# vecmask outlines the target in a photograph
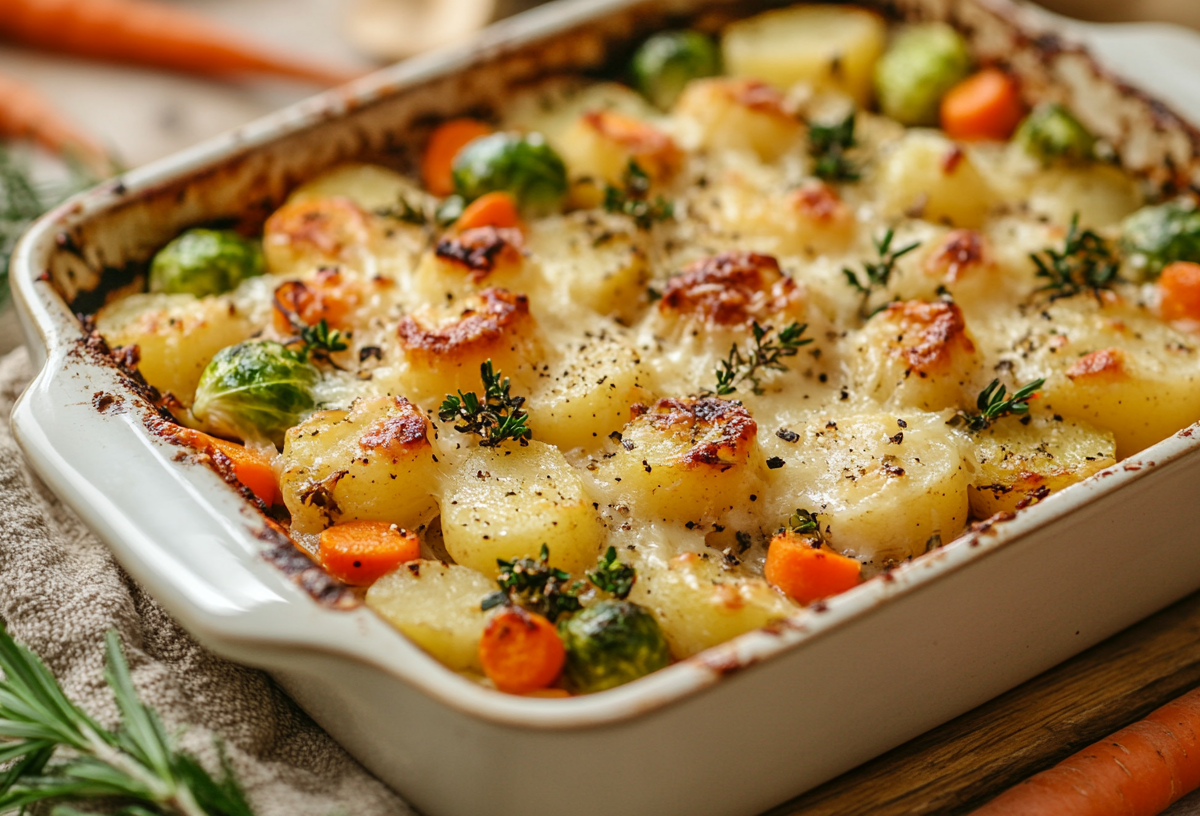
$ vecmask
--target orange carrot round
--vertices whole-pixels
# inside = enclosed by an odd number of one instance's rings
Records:
[[[494,191],[483,195],[466,207],[455,224],[455,229],[459,231],[480,227],[513,228],[522,228],[517,204],[513,196],[503,191]]]
[[[1200,785],[1200,689],[1196,689],[1154,711],[1144,719],[1069,757],[1057,765],[1012,788],[974,812],[973,816],[1041,816],[1045,814],[1069,814],[1073,816],[1153,816]]]
[[[345,583],[356,586],[368,586],[401,564],[420,558],[419,540],[414,533],[385,522],[369,521],[348,521],[329,527],[319,535],[319,551],[322,564],[329,573]]]
[[[478,138],[491,134],[494,130],[482,121],[468,118],[460,118],[447,121],[438,126],[430,136],[422,160],[421,168],[422,178],[428,192],[438,196],[447,196],[454,192],[452,169],[454,160],[463,147]]]
[[[544,617],[514,606],[503,609],[491,619],[480,641],[479,654],[485,673],[501,691],[514,694],[525,694],[547,687],[557,679],[565,662],[565,650],[553,624]]]
[[[814,547],[816,539],[791,532],[784,532],[775,536],[770,543],[764,572],[767,581],[801,604],[807,604],[845,591],[859,584],[861,567],[858,561],[827,550]]]
[[[941,126],[949,137],[965,141],[978,140],[1006,140],[1012,135],[1025,113],[1016,81],[1000,69],[987,68],[969,77],[950,89],[943,98],[941,104]]]
[[[0,36],[33,46],[87,57],[134,63],[194,73],[221,76],[257,73],[271,74],[323,85],[336,85],[354,78],[354,73],[327,68],[265,52],[202,16],[168,4],[147,0],[4,0],[0,5]]]
[[[235,477],[269,507],[275,503],[279,495],[275,473],[270,460],[265,456],[240,444],[218,438],[194,429],[179,426],[171,432],[179,441],[197,450],[204,451],[217,450],[232,462]]]
[[[1177,261],[1164,266],[1158,281],[1158,287],[1161,295],[1160,312],[1164,321],[1187,320],[1200,322],[1200,264],[1184,261]]]
[[[96,141],[75,128],[57,112],[48,100],[33,88],[0,75],[0,140],[19,139],[29,140],[56,154],[73,154],[95,172],[105,176],[112,170],[105,151]]]

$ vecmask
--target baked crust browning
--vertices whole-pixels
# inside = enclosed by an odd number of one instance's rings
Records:
[[[800,216],[810,221],[825,226],[842,225],[847,224],[851,217],[850,211],[833,187],[822,181],[810,180],[789,195],[788,199],[791,205]]]
[[[686,439],[686,451],[680,458],[685,466],[714,466],[725,467],[747,461],[757,435],[757,425],[747,409],[739,402],[712,397],[662,398],[650,406],[638,403],[631,407],[631,422],[644,422],[661,434]]]
[[[947,371],[954,363],[955,354],[961,353],[970,355],[975,353],[975,346],[966,331],[966,325],[960,308],[955,303],[941,302],[908,301],[890,304],[881,317],[895,325],[895,337],[890,354],[903,357],[910,369],[922,375]]]
[[[359,447],[364,451],[387,454],[395,461],[402,457],[410,456],[419,449],[431,447],[427,437],[427,420],[418,407],[403,397],[394,397],[394,413],[375,421],[365,429],[358,441]],[[348,419],[353,420],[355,412],[353,409]]]
[[[344,197],[321,198],[286,204],[269,217],[264,226],[264,243],[268,249],[274,247],[313,252],[331,258],[348,258],[356,248],[362,247],[369,239],[368,215],[351,199]]]
[[[282,283],[275,289],[272,306],[273,312],[272,319],[275,329],[282,334],[290,334],[303,327],[317,324],[321,320],[325,320],[330,327],[341,328],[346,326],[349,313],[360,304],[362,299],[360,288],[335,267],[321,267],[309,281],[292,280]]]
[[[1079,381],[1100,383],[1120,381],[1128,377],[1125,352],[1119,348],[1108,348],[1095,351],[1081,357],[1067,369],[1066,376],[1073,381]]]
[[[669,135],[641,120],[610,110],[594,110],[583,113],[582,120],[584,126],[592,130],[600,137],[614,144],[629,155],[648,175],[657,180],[663,180],[677,172],[682,162],[682,153]]]
[[[924,263],[924,269],[928,275],[941,277],[948,282],[955,282],[972,270],[984,268],[992,264],[991,254],[985,239],[978,231],[969,229],[956,229],[947,234],[942,241],[926,259]]]
[[[483,352],[504,343],[507,339],[517,336],[530,321],[528,296],[493,287],[484,290],[468,299],[468,305],[459,315],[448,322],[438,322],[431,311],[425,310],[403,318],[396,329],[405,351],[429,357]]]
[[[438,259],[466,272],[472,283],[480,283],[498,268],[519,266],[523,260],[522,251],[523,241],[521,233],[518,229],[485,226],[468,229],[460,233],[445,235],[437,244],[435,252]]]
[[[686,315],[709,324],[723,326],[741,326],[785,310],[798,299],[799,293],[796,283],[781,271],[777,260],[771,256],[757,253],[729,251],[697,261],[669,280],[659,306],[660,312]]]

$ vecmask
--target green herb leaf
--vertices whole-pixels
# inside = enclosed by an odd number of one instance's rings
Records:
[[[337,330],[331,330],[328,325],[326,319],[322,318],[316,325],[304,327],[300,333],[300,339],[303,345],[303,352],[310,358],[327,359],[329,354],[335,352],[345,351],[348,347],[343,334]]]
[[[509,561],[496,559],[501,571],[497,580],[500,590],[485,597],[480,606],[484,611],[506,603],[519,605],[528,610],[542,615],[553,623],[562,614],[575,612],[582,608],[578,595],[582,582],[571,583],[571,574],[548,565],[549,549],[543,543],[538,559],[520,558]]]
[[[786,371],[787,367],[782,359],[795,356],[801,347],[814,341],[810,338],[802,337],[808,325],[795,322],[773,335],[770,328],[764,328],[755,321],[752,325],[752,341],[747,352],[743,353],[735,341],[726,359],[719,362],[716,372],[716,388],[711,392],[719,396],[726,396],[735,392],[741,383],[751,382],[753,393],[761,395],[761,373],[767,370]]]
[[[425,226],[429,224],[431,219],[423,207],[415,206],[404,196],[399,195],[396,204],[389,207],[379,208],[374,211],[376,215],[386,218],[390,218],[418,226]]]
[[[531,430],[527,425],[528,414],[522,409],[526,398],[510,395],[510,379],[502,377],[502,372],[494,371],[491,359],[481,365],[481,378],[484,388],[484,396],[482,402],[476,393],[458,391],[456,395],[447,395],[440,408],[438,416],[444,422],[456,421],[455,430],[480,436],[480,447],[495,447],[508,440],[518,441],[522,445],[526,445],[531,437]]]
[[[1029,401],[1036,396],[1036,391],[1044,385],[1045,379],[1039,378],[1019,388],[1011,396],[1006,398],[1006,388],[996,378],[978,395],[977,402],[978,414],[972,414],[962,411],[957,412],[955,419],[964,422],[968,430],[979,432],[988,428],[996,420],[1007,415],[1026,414],[1029,409]]]
[[[840,122],[832,125],[809,124],[809,151],[814,161],[813,175],[827,181],[856,181],[860,179],[860,168],[846,157],[846,151],[856,146],[855,131],[855,113],[851,112],[847,117]]]
[[[633,567],[617,559],[615,547],[609,546],[606,552],[600,559],[595,569],[587,573],[587,579],[598,588],[622,600],[627,598],[637,578],[636,571]]]
[[[632,218],[637,228],[641,230],[649,230],[655,222],[668,220],[674,216],[674,204],[660,196],[656,196],[652,202],[649,197],[651,183],[649,177],[636,161],[631,159],[624,174],[622,188],[606,185],[603,206],[606,212],[626,215]]]
[[[873,242],[877,252],[877,260],[861,262],[863,269],[861,274],[845,266],[842,271],[849,285],[861,294],[861,301],[859,312],[861,318],[866,319],[874,314],[869,308],[871,296],[875,290],[886,288],[895,269],[896,262],[902,257],[920,246],[920,242],[914,242],[894,251],[891,247],[895,232],[889,228],[882,238]]]
[[[1029,256],[1037,267],[1036,276],[1047,281],[1037,290],[1049,292],[1051,300],[1070,297],[1089,289],[1099,300],[1101,289],[1111,289],[1119,280],[1120,257],[1109,242],[1091,230],[1079,230],[1077,212],[1072,218],[1061,251],[1049,248]]]

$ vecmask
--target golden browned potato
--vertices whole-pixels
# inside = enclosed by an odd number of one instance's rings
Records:
[[[675,113],[693,125],[700,145],[711,151],[734,150],[751,152],[763,161],[773,161],[797,144],[803,129],[797,117],[787,109],[784,97],[776,88],[756,79],[712,78],[691,81],[676,104]]]

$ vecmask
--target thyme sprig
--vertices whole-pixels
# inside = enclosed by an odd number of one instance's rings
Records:
[[[414,205],[402,194],[397,197],[396,203],[386,207],[377,208],[373,211],[377,216],[394,219],[406,223],[423,227],[429,224],[431,219],[423,206]]]
[[[1005,386],[1001,385],[999,379],[995,379],[978,395],[977,402],[978,414],[971,414],[960,410],[954,418],[964,423],[967,429],[976,432],[984,431],[996,420],[1005,416],[1026,414],[1029,409],[1029,401],[1036,397],[1036,391],[1046,382],[1042,377],[1024,385],[1008,396]]]
[[[1061,251],[1049,247],[1038,253],[1031,253],[1030,257],[1037,267],[1036,276],[1046,282],[1037,290],[1049,292],[1051,300],[1067,298],[1089,290],[1099,299],[1101,289],[1111,289],[1119,280],[1120,258],[1111,243],[1091,230],[1080,230],[1078,212],[1072,217]]]
[[[453,428],[462,433],[471,433],[481,437],[479,445],[485,447],[495,447],[506,441],[518,441],[522,446],[526,445],[531,437],[531,430],[527,425],[528,415],[523,409],[525,397],[511,395],[509,379],[493,369],[493,362],[489,359],[481,365],[480,370],[484,391],[483,400],[474,392],[463,393],[460,389],[456,395],[447,395],[440,408],[438,415],[443,422],[457,421]]]
[[[852,112],[840,122],[831,125],[809,124],[809,151],[814,161],[813,175],[827,181],[859,181],[861,174],[859,166],[847,158],[846,152],[856,146],[855,131],[856,114]]]
[[[649,230],[655,222],[662,221],[672,218],[674,214],[674,204],[660,195],[651,200],[649,196],[651,181],[649,176],[635,160],[631,159],[623,175],[621,188],[606,184],[603,207],[607,213],[621,214],[631,217],[639,230]]]
[[[609,546],[593,570],[587,573],[588,580],[598,588],[622,600],[628,597],[637,578],[636,571],[633,567],[619,560],[617,556],[615,547]]]
[[[542,544],[538,559],[519,558],[508,561],[497,558],[497,563],[501,570],[497,580],[500,589],[486,596],[481,603],[481,609],[485,611],[504,604],[514,604],[542,615],[553,623],[562,614],[575,612],[582,608],[578,594],[584,582],[571,582],[571,574],[548,565],[549,552],[548,545]]]
[[[300,341],[302,345],[302,352],[310,359],[322,359],[327,360],[329,354],[347,350],[348,346],[343,333],[334,329],[330,329],[326,320],[322,317],[317,324],[303,327],[300,332]]]
[[[894,232],[890,227],[881,239],[872,239],[878,256],[875,261],[863,261],[861,274],[845,266],[842,271],[849,285],[862,295],[858,314],[865,320],[875,313],[868,310],[871,296],[876,289],[883,289],[888,285],[894,272],[897,261],[902,257],[920,246],[920,241],[913,242],[898,249],[892,249]]]
[[[726,359],[719,361],[716,372],[716,387],[713,393],[719,396],[726,396],[735,392],[741,383],[750,382],[754,394],[762,394],[761,381],[762,373],[767,370],[787,371],[783,359],[795,356],[800,348],[814,341],[803,337],[808,325],[795,322],[774,334],[770,327],[764,328],[756,320],[752,325],[752,342],[744,354],[737,342],[733,343]]]
[[[115,732],[107,730],[65,696],[47,667],[30,650],[18,644],[0,627],[0,668],[5,676],[0,682],[0,761],[11,763],[0,776],[0,812],[21,811],[32,804],[99,799],[124,805],[117,813],[129,816],[254,816],[244,793],[224,759],[221,777],[215,779],[195,759],[172,748],[158,716],[138,699],[117,636],[109,631],[106,640],[106,681],[114,693],[122,724]],[[80,814],[78,810],[60,804],[53,813]],[[67,749],[67,756],[58,756],[59,749]]]

